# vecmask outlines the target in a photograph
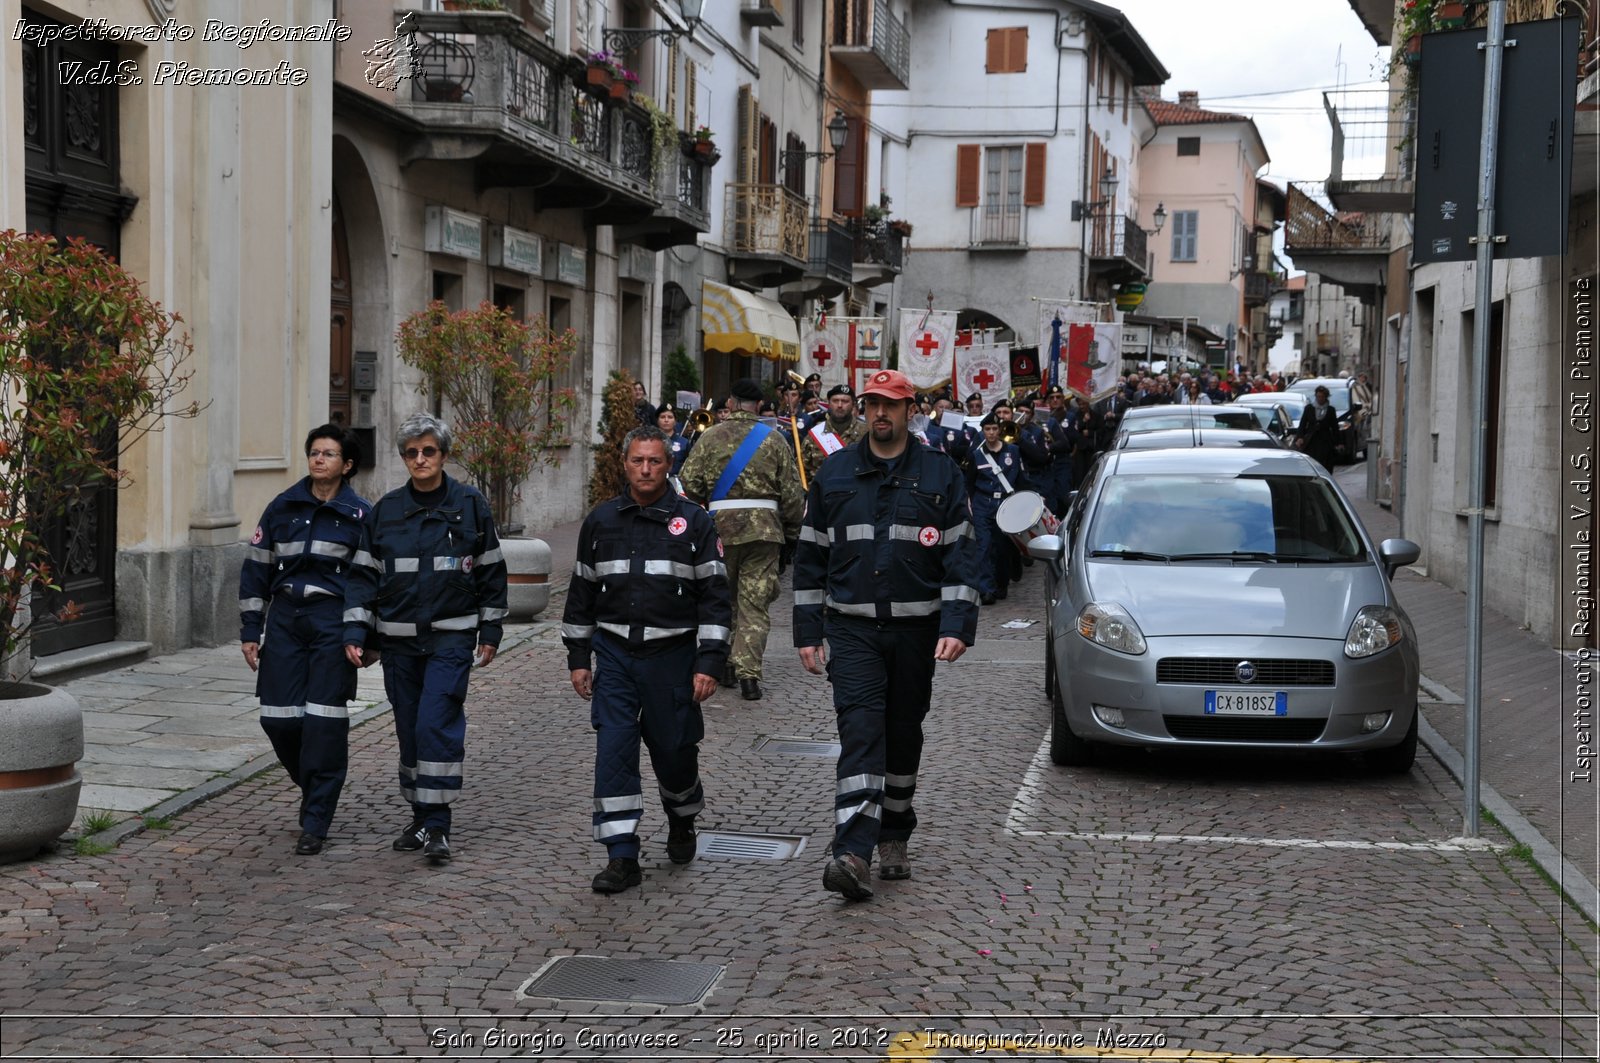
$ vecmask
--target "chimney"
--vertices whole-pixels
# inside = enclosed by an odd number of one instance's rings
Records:
[[[1178,95],[1178,102],[1180,106],[1199,108],[1199,100],[1198,91],[1194,90],[1181,90]]]

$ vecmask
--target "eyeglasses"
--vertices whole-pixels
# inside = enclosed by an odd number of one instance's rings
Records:
[[[439,448],[430,445],[419,448],[414,447],[403,449],[402,454],[406,461],[416,461],[419,457],[430,459],[438,455],[440,452]]]
[[[323,458],[334,460],[339,460],[342,456],[340,452],[327,450],[310,450],[307,456],[312,459]]]

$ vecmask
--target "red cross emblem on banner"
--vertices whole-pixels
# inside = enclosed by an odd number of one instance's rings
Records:
[[[973,378],[974,382],[980,390],[988,390],[998,379],[986,368],[982,368]]]
[[[913,345],[923,357],[930,357],[937,353],[942,345],[938,339],[928,332],[924,332],[920,338]]]
[[[813,361],[820,367],[825,368],[833,356],[833,352],[830,346],[825,343],[819,343],[812,352]]]
[[[941,534],[938,529],[932,526],[925,526],[919,532],[918,538],[920,543],[926,547],[932,547],[938,545],[941,538]]]

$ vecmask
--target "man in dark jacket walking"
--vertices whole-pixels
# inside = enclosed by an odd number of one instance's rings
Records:
[[[669,830],[666,852],[673,864],[689,863],[696,853],[695,817],[703,806],[703,789],[698,770],[698,744],[705,733],[700,703],[712,695],[725,665],[732,614],[723,548],[710,515],[670,488],[664,436],[658,429],[637,428],[623,440],[626,493],[596,507],[583,522],[561,630],[574,690],[592,703],[591,723],[596,732],[593,838],[606,846],[609,862],[591,883],[595,892],[616,893],[641,883],[639,825],[644,807],[639,753],[641,738],[648,748]]]

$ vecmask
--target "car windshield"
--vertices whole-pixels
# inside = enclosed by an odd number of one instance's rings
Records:
[[[1255,429],[1257,425],[1252,412],[1240,410],[1209,412],[1205,406],[1178,407],[1179,412],[1168,412],[1136,418],[1125,419],[1123,423],[1125,431],[1130,434],[1167,429],[1188,428],[1195,424],[1203,428]]]
[[[1353,562],[1365,559],[1364,545],[1353,521],[1332,487],[1320,478],[1304,476],[1208,476],[1131,473],[1107,479],[1100,492],[1086,542],[1090,556],[1160,560],[1236,559],[1240,561]]]
[[[1350,410],[1350,400],[1351,388],[1342,386],[1329,386],[1330,398],[1330,403],[1340,415],[1346,413]],[[1314,401],[1314,385],[1311,387],[1294,389],[1302,394],[1305,403],[1309,404]]]

